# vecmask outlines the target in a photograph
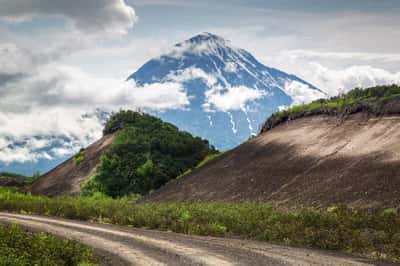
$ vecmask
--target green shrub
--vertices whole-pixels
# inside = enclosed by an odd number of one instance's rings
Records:
[[[80,149],[80,151],[76,154],[74,156],[74,160],[77,165],[78,165],[85,160],[85,151],[84,149]]]
[[[84,195],[89,195],[94,191],[99,191],[114,198],[133,194],[143,195],[152,190],[156,190],[169,181],[179,176],[189,169],[193,168],[208,156],[217,152],[208,142],[208,141],[181,131],[176,127],[159,119],[149,115],[131,111],[122,111],[112,115],[105,127],[104,133],[107,134],[119,130],[111,146],[101,157],[100,163],[96,174],[83,190]]]
[[[66,265],[70,266],[77,265],[95,265],[95,259],[91,250],[90,250],[78,243],[73,241],[59,239],[50,235],[43,233],[39,234],[29,233],[14,225],[10,226],[0,225],[0,266],[19,266],[34,265],[59,266]]]
[[[390,208],[383,210],[382,215],[386,217],[396,217],[398,214],[397,209],[393,208]]]

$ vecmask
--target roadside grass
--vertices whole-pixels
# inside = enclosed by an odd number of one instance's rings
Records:
[[[48,234],[42,233],[31,233],[26,231],[15,225],[0,225],[0,266],[23,266],[32,265],[55,266],[70,266],[97,265],[93,254],[91,250],[76,242],[57,238]]]
[[[294,245],[331,250],[363,255],[392,261],[400,262],[400,217],[396,209],[389,209],[378,211],[357,210],[339,206],[333,206],[327,209],[301,209],[286,211],[277,210],[268,204],[260,203],[242,203],[238,204],[218,203],[156,203],[135,204],[130,198],[111,199],[98,193],[91,197],[69,197],[51,198],[19,193],[14,190],[0,189],[0,210],[10,212],[34,214],[131,226],[139,228],[154,229],[189,234],[213,236],[229,236]]]

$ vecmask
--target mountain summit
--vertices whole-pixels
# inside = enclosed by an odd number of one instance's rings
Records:
[[[134,80],[137,85],[177,82],[181,84],[190,102],[188,106],[179,110],[170,110],[152,113],[169,122],[173,123],[179,127],[194,134],[209,139],[218,149],[229,149],[241,143],[258,132],[260,126],[266,119],[270,115],[281,108],[297,103],[307,102],[318,98],[325,97],[324,93],[309,83],[294,75],[291,75],[277,69],[265,66],[245,50],[232,46],[230,42],[219,36],[209,33],[202,33],[174,46],[169,52],[147,62],[136,72],[129,76],[128,80]]]

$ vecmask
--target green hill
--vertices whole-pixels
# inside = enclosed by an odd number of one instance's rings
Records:
[[[133,195],[143,195],[159,188],[171,180],[179,176],[188,170],[193,168],[208,156],[217,153],[214,147],[210,145],[208,141],[179,130],[175,126],[150,115],[132,111],[121,111],[112,115],[106,124],[103,132],[104,136],[99,140],[86,148],[82,149],[68,160],[36,180],[30,187],[30,191],[35,194],[44,194],[53,196],[82,194],[89,195],[99,192],[114,197]]]

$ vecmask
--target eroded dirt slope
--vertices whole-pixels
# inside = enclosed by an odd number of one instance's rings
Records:
[[[84,154],[84,160],[78,164],[74,158],[72,157],[66,161],[42,176],[31,185],[29,189],[33,194],[42,194],[51,196],[70,195],[79,194],[82,183],[93,175],[98,164],[101,155],[112,143],[116,133],[103,136],[102,138],[85,149]]]
[[[221,201],[232,202],[255,201],[268,201],[280,206],[326,206],[343,203],[353,206],[373,208],[378,207],[396,207],[400,205],[400,116],[370,117],[362,112],[350,116],[343,120],[330,116],[312,116],[284,123],[256,137],[189,174],[168,184],[144,199],[148,201]]]

